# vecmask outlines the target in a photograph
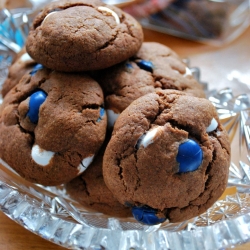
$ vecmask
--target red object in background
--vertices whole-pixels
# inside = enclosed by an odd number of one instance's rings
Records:
[[[139,18],[144,17],[146,17],[159,11],[164,9],[171,4],[174,0],[147,0],[145,1],[141,1],[137,4],[131,5],[127,7],[126,6],[123,10],[135,17]]]

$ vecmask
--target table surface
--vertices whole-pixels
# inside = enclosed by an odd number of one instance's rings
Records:
[[[32,249],[41,250],[60,250],[65,249],[50,242],[45,240],[38,236],[30,232],[14,222],[1,212],[0,213],[0,249],[3,250],[24,250],[22,249],[28,250]],[[195,42],[179,38],[174,37],[164,34],[148,30],[144,30],[145,41],[154,41],[159,42],[168,46],[174,50],[183,58],[201,54],[205,52],[207,53],[221,50],[221,48]],[[233,42],[223,47],[224,50],[226,46],[227,47],[234,46],[243,41],[250,41],[250,28],[248,28],[240,37]],[[237,250],[246,250],[250,249],[250,242],[242,245],[235,248]]]

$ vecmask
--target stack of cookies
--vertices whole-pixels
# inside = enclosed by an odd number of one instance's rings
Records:
[[[0,157],[25,179],[32,182],[50,186],[64,184],[69,195],[87,208],[113,216],[122,217],[134,216],[137,221],[149,225],[159,224],[167,220],[174,222],[182,221],[201,214],[218,199],[226,187],[230,160],[230,145],[227,133],[220,123],[215,108],[205,97],[203,90],[190,71],[174,51],[159,43],[143,42],[143,32],[139,23],[132,17],[116,7],[107,5],[98,0],[63,0],[48,4],[35,18],[24,49],[19,54],[9,69],[9,74],[2,88],[3,102],[0,108]]]

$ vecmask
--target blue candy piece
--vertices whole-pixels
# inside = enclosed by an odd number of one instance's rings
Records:
[[[179,171],[180,173],[192,171],[196,170],[201,164],[202,162],[203,157],[203,153],[201,148],[198,143],[191,139],[190,139],[185,142],[181,144],[180,144],[177,156],[176,159],[178,163],[179,161]]]
[[[39,109],[42,103],[46,100],[47,96],[47,95],[44,91],[40,90],[36,91],[38,92],[33,93],[30,97],[29,105],[29,109],[27,115],[32,123],[38,123]]]
[[[133,67],[131,63],[127,62],[125,64],[128,69],[133,69]]]
[[[141,60],[136,62],[138,66],[142,69],[152,73],[153,71],[153,67],[154,67],[152,63],[152,62],[144,60]]]
[[[157,210],[145,206],[139,207],[134,206],[132,209],[132,213],[135,219],[140,222],[147,225],[155,225],[161,223],[162,223],[167,219],[165,218],[160,218],[156,216],[156,214]]]
[[[100,110],[100,117],[102,118],[105,114],[105,110],[106,109],[102,108]]]
[[[97,122],[100,122],[105,114],[105,109],[101,107],[99,114],[100,112],[100,116],[97,120]]]
[[[39,70],[43,69],[43,65],[39,64],[36,64],[33,68],[31,72],[30,73],[31,77],[32,76]]]

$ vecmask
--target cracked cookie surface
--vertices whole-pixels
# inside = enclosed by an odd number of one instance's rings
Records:
[[[121,203],[133,207],[147,206],[156,210],[156,214],[160,218],[164,217],[172,222],[182,221],[201,214],[213,204],[221,195],[226,187],[227,183],[230,160],[230,145],[227,133],[220,123],[216,110],[208,100],[187,95],[183,92],[175,90],[163,90],[140,97],[129,105],[121,114],[116,121],[111,139],[105,151],[103,166],[103,174],[106,185]],[[181,145],[192,140],[202,151],[202,160],[198,163],[198,167],[195,171],[180,172],[180,164],[177,160],[178,151]]]
[[[112,126],[116,116],[120,114],[131,102],[144,95],[162,89],[173,89],[183,91],[191,95],[199,97],[205,97],[204,91],[199,83],[194,78],[191,72],[175,52],[166,46],[155,42],[144,42],[138,52],[128,60],[122,63],[106,69],[94,73],[92,77],[97,78],[103,89],[105,97],[105,103],[108,113],[110,124]]]
[[[31,73],[25,75],[22,79],[5,97],[3,103],[0,108],[0,157],[6,162],[23,177],[29,181],[46,185],[58,185],[69,181],[77,176],[85,170],[91,162],[104,141],[106,131],[107,121],[106,114],[102,106],[104,101],[102,90],[98,83],[86,74],[70,74],[55,72],[38,65]]]
[[[100,151],[94,160],[85,172],[65,185],[66,190],[71,197],[86,207],[99,212],[113,216],[124,217],[131,217],[131,210],[120,203],[117,200],[106,186],[103,178],[102,169],[103,156],[106,144],[105,144]]]
[[[126,59],[135,54],[142,44],[143,38],[143,34],[141,26],[133,17],[116,7],[107,5],[100,1],[80,0],[63,0],[48,4],[43,10],[35,19],[31,30],[28,36],[26,46],[28,53],[38,62],[49,68],[66,72],[75,72],[93,70],[109,67]]]

